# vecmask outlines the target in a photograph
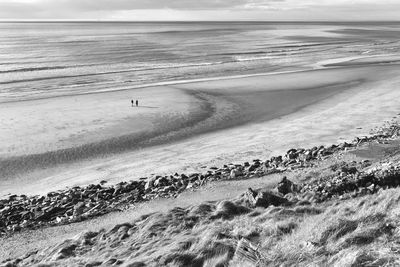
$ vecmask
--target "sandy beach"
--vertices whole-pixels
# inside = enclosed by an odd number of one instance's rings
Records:
[[[15,193],[42,193],[70,186],[87,184],[106,180],[111,183],[156,174],[172,173],[179,170],[188,171],[201,170],[202,166],[218,165],[227,162],[239,162],[251,157],[266,157],[297,145],[308,146],[315,144],[330,143],[367,134],[369,129],[398,114],[400,92],[395,88],[399,83],[400,68],[396,64],[376,66],[347,66],[343,63],[340,67],[286,73],[270,74],[182,83],[138,89],[12,102],[0,104],[2,141],[0,145],[1,165],[0,195]],[[130,99],[140,99],[140,107],[131,107]]]

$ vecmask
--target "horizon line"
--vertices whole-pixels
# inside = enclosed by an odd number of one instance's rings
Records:
[[[400,20],[99,20],[101,19],[95,20],[84,20],[80,19],[60,20],[47,19],[35,20],[4,20],[0,19],[0,23],[46,23],[51,22],[55,23],[57,22],[62,23],[68,22],[85,23],[83,22],[92,23],[199,23],[203,22],[220,23],[222,22],[227,23],[232,23],[239,22],[237,23],[249,22],[253,22],[268,23],[266,22],[275,23],[349,23],[362,22],[387,23],[400,22]]]

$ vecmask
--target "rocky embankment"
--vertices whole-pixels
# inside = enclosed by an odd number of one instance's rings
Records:
[[[97,232],[86,232],[53,246],[29,253],[20,258],[7,260],[1,265],[7,267],[30,266],[121,266],[125,267],[140,266],[307,266],[398,266],[398,241],[400,224],[394,211],[398,210],[399,191],[378,189],[398,186],[400,178],[400,162],[356,171],[353,167],[332,165],[334,175],[345,181],[351,173],[354,183],[347,183],[339,189],[325,175],[309,184],[296,184],[285,177],[278,183],[275,189],[249,189],[237,198],[215,202],[206,202],[202,204],[185,208],[175,208],[165,213],[155,213],[143,216],[137,220],[118,225],[108,230],[101,230]],[[373,196],[353,199],[338,199],[349,193],[354,197],[367,194],[373,194],[380,190],[379,199]],[[376,247],[380,253],[370,253]],[[350,263],[344,265],[342,259]]]
[[[12,195],[5,199],[0,200],[0,235],[6,235],[26,229],[35,229],[41,227],[72,223],[85,220],[111,212],[125,209],[137,203],[161,197],[175,197],[185,190],[197,188],[211,181],[216,181],[226,179],[248,179],[291,170],[313,166],[316,160],[329,157],[335,153],[356,147],[364,143],[376,141],[381,142],[398,137],[400,133],[400,126],[395,122],[376,131],[370,137],[356,138],[352,143],[344,143],[327,147],[322,146],[309,149],[291,149],[283,156],[273,157],[265,161],[257,159],[243,164],[231,164],[225,165],[221,168],[213,167],[203,173],[179,174],[142,178],[138,181],[122,182],[115,185],[107,186],[105,181],[95,185],[89,185],[85,187],[75,187],[68,189],[49,193],[45,196]],[[345,166],[337,166],[337,173],[323,181],[319,180],[308,184],[294,186],[288,179],[281,182],[279,192],[291,201],[298,199],[306,199],[312,201],[322,201],[335,197],[346,198],[362,194],[373,193],[382,188],[398,186],[399,168],[389,165],[384,168],[360,170],[353,166],[343,165]],[[362,168],[369,167],[368,162],[364,162]]]

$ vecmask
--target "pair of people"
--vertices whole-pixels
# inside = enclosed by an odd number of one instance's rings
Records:
[[[135,102],[137,108],[138,104],[138,100],[134,101],[132,98],[131,103],[133,108]]]

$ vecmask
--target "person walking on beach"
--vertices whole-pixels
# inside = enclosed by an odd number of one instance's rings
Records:
[[[134,105],[134,100],[132,98],[131,102],[132,108]]]
[[[136,107],[138,107],[138,100],[136,100]]]

